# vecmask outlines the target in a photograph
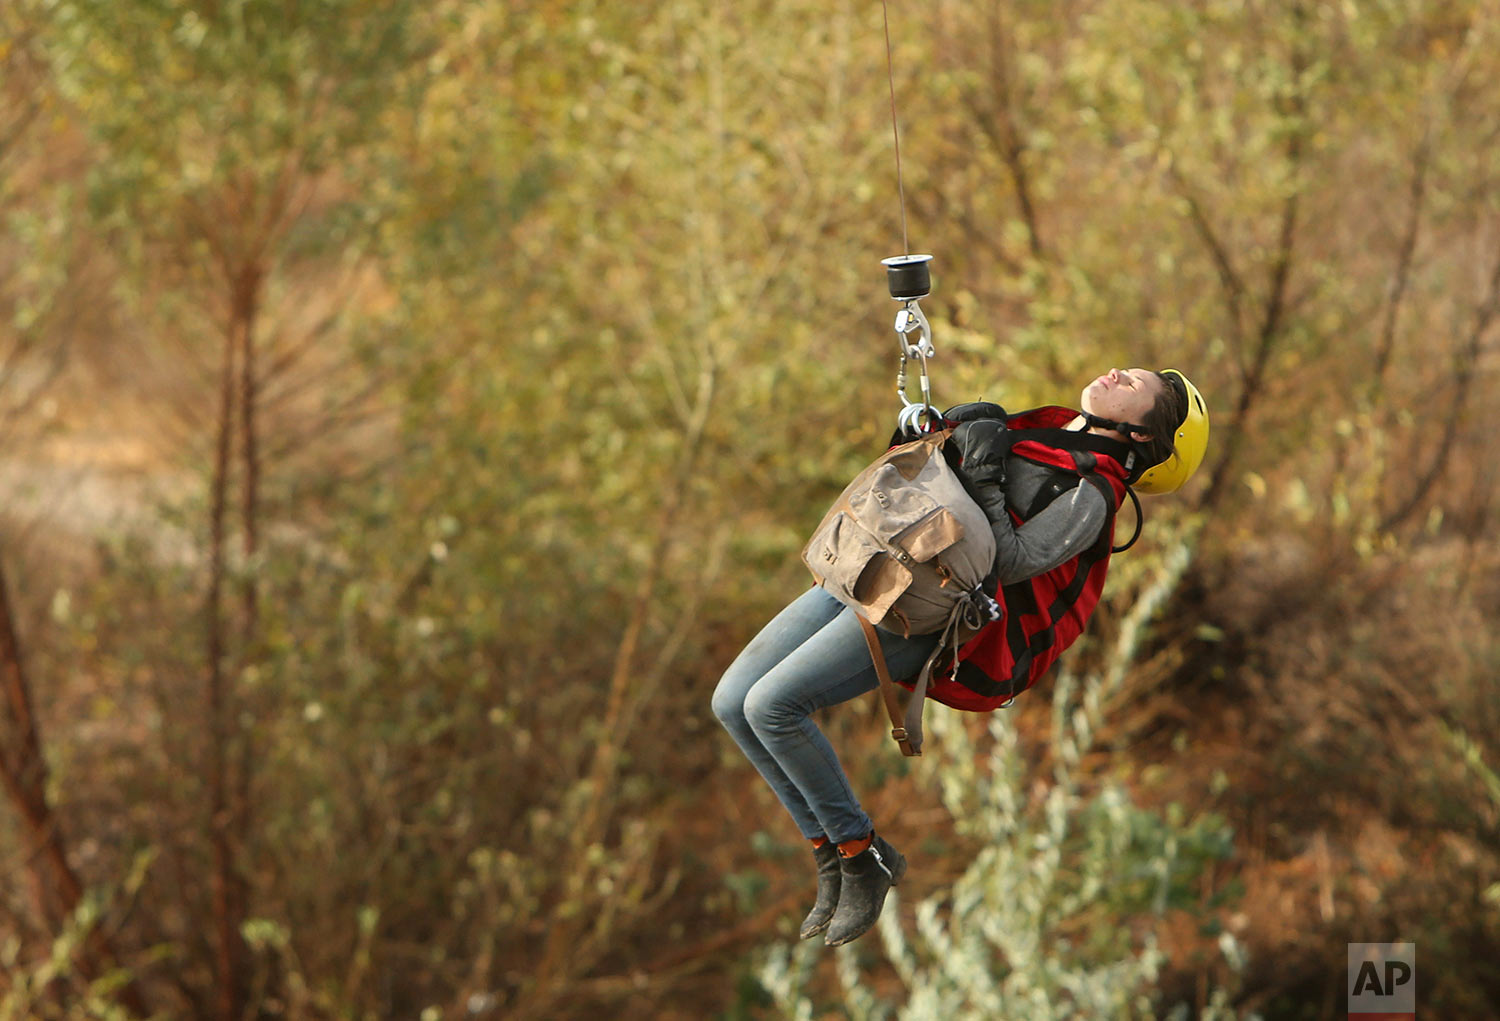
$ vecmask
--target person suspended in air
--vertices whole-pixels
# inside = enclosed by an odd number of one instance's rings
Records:
[[[906,871],[906,858],[876,831],[811,713],[883,687],[902,752],[920,754],[920,713],[926,698],[972,712],[1001,708],[1038,680],[1082,630],[1099,599],[1114,542],[1116,512],[1132,490],[1150,494],[1174,492],[1197,470],[1207,448],[1208,414],[1200,393],[1181,371],[1128,368],[1105,371],[1082,390],[1079,410],[1050,406],[1011,416],[994,403],[974,402],[932,414],[922,436],[893,450],[860,476],[825,518],[804,556],[819,582],[776,615],[727,668],[712,697],[712,711],[773,791],[811,846],[817,874],[817,897],[799,932],[836,946],[858,938],[876,924],[889,890]],[[884,673],[915,692],[903,717]],[[966,521],[969,546],[981,550],[978,566],[959,563]],[[933,497],[949,474],[962,487],[958,495]],[[948,600],[926,621],[931,593]]]

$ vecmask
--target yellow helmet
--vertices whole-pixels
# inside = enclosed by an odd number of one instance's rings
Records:
[[[1199,392],[1179,369],[1161,369],[1162,375],[1179,380],[1185,390],[1187,407],[1186,417],[1178,426],[1174,439],[1175,452],[1165,460],[1147,469],[1133,486],[1138,492],[1149,494],[1165,494],[1177,490],[1195,473],[1205,456],[1209,432],[1209,420],[1206,406]]]

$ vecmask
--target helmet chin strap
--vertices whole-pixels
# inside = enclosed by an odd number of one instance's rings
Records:
[[[1130,437],[1132,433],[1149,434],[1149,430],[1143,425],[1107,419],[1082,410],[1081,414],[1085,421],[1087,426],[1091,428],[1098,428],[1116,432],[1126,437],[1127,441],[1132,443],[1137,442]]]
[[[1124,437],[1123,444],[1128,452],[1122,462],[1127,474],[1127,484],[1133,484],[1151,465],[1145,463],[1146,449],[1144,443],[1133,438],[1132,433],[1148,434],[1147,428],[1142,425],[1108,419],[1086,411],[1080,411],[1081,415],[1088,427],[1112,431]]]

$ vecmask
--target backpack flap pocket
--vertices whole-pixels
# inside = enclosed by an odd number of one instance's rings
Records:
[[[961,540],[965,534],[963,525],[949,509],[942,507],[902,531],[892,538],[892,544],[904,550],[918,563],[924,563]]]
[[[837,579],[847,568],[841,562],[840,533],[847,530],[847,515],[835,506],[825,516],[804,547],[801,558],[811,572],[819,585],[835,590],[835,586],[829,585],[830,579]]]
[[[830,515],[809,541],[803,553],[804,561],[822,586],[843,603],[861,609],[874,622],[878,622],[911,583],[911,572],[889,555],[881,544],[857,520],[841,511]]]
[[[895,537],[919,524],[940,509],[938,502],[920,485],[906,479],[894,465],[884,465],[870,475],[865,485],[847,494],[849,512],[878,540],[889,543],[895,541]],[[930,467],[926,474],[937,475]]]
[[[879,625],[897,601],[907,590],[913,581],[913,574],[908,568],[887,553],[881,552],[871,558],[857,579],[853,589],[854,598],[872,623]]]

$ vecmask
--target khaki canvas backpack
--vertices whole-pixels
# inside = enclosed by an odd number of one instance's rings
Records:
[[[860,472],[833,504],[803,550],[803,559],[820,585],[855,612],[864,629],[893,725],[893,734],[905,755],[920,755],[922,706],[933,667],[945,649],[953,649],[1000,615],[1000,608],[981,587],[997,555],[994,536],[986,515],[972,499],[942,451],[953,430],[943,430],[889,450]],[[919,676],[904,717],[872,624],[906,636],[941,632],[941,640]]]

